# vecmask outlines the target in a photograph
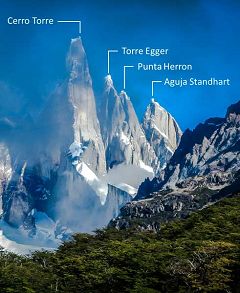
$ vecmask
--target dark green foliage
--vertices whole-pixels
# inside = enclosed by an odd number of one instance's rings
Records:
[[[138,232],[132,229],[119,231],[112,229],[97,230],[94,235],[84,234],[76,234],[71,241],[65,243],[55,252],[36,252],[30,256],[23,257],[4,252],[0,252],[0,292],[65,292],[69,293],[80,292],[127,292],[142,293],[169,292],[240,292],[239,276],[240,272],[240,196],[223,200],[199,212],[194,213],[185,220],[178,220],[164,225],[159,234],[148,232]]]

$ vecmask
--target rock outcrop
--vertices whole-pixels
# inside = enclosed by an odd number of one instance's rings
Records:
[[[180,128],[175,120],[169,112],[168,112],[162,107],[153,99],[152,99],[145,112],[142,127],[145,133],[147,139],[149,143],[153,148],[158,159],[158,168],[163,169],[177,148],[181,140],[182,132]]]
[[[138,165],[142,162],[147,165],[155,168],[157,164],[157,158],[153,149],[146,139],[144,132],[140,124],[130,99],[123,90],[119,95],[114,87],[110,74],[105,78],[105,86],[102,104],[100,114],[103,140],[105,145],[107,168],[110,169],[114,166],[124,163],[125,164]]]
[[[177,149],[159,178],[154,178],[151,182],[148,178],[142,183],[133,202],[129,203],[122,208],[119,216],[110,223],[110,225],[119,228],[125,228],[134,225],[141,229],[146,229],[155,230],[159,229],[161,223],[177,218],[185,217],[192,212],[215,202],[224,197],[240,192],[240,101],[228,108],[227,113],[225,118],[213,118],[209,119],[204,123],[199,125],[192,131],[186,130]]]

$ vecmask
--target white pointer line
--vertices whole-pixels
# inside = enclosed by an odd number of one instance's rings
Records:
[[[81,34],[82,29],[81,25],[82,27],[81,22],[80,20],[61,20],[60,22],[60,20],[56,22],[61,23],[78,23],[79,25],[78,30],[79,28],[79,34]]]
[[[154,83],[159,83],[163,82],[159,80],[156,80],[152,81],[152,98],[154,95]]]
[[[118,50],[108,50],[108,66],[107,70],[108,72],[108,76],[110,73],[110,53],[118,53]]]
[[[126,68],[132,68],[135,66],[129,65],[125,65],[124,68],[124,86],[123,87],[125,91],[126,88]]]

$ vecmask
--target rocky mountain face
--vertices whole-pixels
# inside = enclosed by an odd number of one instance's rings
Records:
[[[1,195],[5,185],[7,184],[11,177],[12,171],[11,159],[9,151],[6,145],[7,144],[1,143],[0,146],[0,182],[4,183],[0,185],[1,190],[0,188]]]
[[[239,177],[240,161],[240,101],[228,108],[225,118],[213,118],[209,119],[204,123],[199,125],[192,131],[186,130],[183,135],[179,146],[159,178],[154,178],[151,182],[148,178],[142,183],[134,200],[123,207],[119,216],[112,221],[110,225],[120,228],[124,228],[132,225],[136,225],[141,229],[151,229],[155,230],[159,229],[161,223],[180,217],[185,217],[193,211],[213,203],[223,197],[240,192],[240,181]]]
[[[240,130],[240,116],[238,112],[239,102],[234,105],[230,106],[224,119],[218,118],[209,119],[204,123],[199,125],[192,131],[187,130],[183,136],[179,147],[171,159],[164,176],[164,186],[167,187],[175,186],[187,178],[195,176],[210,175],[213,177],[219,177],[219,181],[223,180],[238,170],[240,166],[239,159],[240,144],[239,140]]]
[[[37,245],[41,242],[41,247],[52,247],[59,244],[60,239],[67,239],[71,233],[75,231],[90,232],[107,224],[111,218],[117,216],[121,208],[135,196],[140,183],[147,177],[153,177],[170,157],[172,153],[178,145],[181,132],[172,116],[155,102],[155,111],[149,106],[142,125],[140,124],[131,101],[126,92],[117,93],[110,76],[106,76],[104,92],[101,101],[100,111],[96,111],[96,99],[94,95],[86,54],[80,38],[72,39],[67,58],[67,77],[65,81],[58,85],[50,97],[38,120],[34,122],[30,117],[13,122],[7,118],[0,119],[0,129],[3,142],[0,146],[0,173],[2,205],[3,209],[0,227],[3,231],[4,241],[12,245],[19,243],[26,245]],[[161,132],[155,133],[154,124]]]
[[[134,165],[138,165],[142,162],[149,166],[156,167],[157,158],[154,151],[151,146],[147,141],[136,114],[130,99],[123,90],[119,95],[114,87],[110,74],[105,78],[105,86],[100,117],[102,118],[101,122],[103,139],[105,144],[107,168],[109,169],[116,165],[124,163]]]
[[[163,169],[166,165],[166,164],[172,156],[179,144],[182,136],[182,131],[173,117],[153,99],[152,99],[145,112],[142,127],[145,133],[147,139],[149,143],[153,148],[158,159],[159,169]]]
[[[106,170],[104,147],[100,130],[99,120],[97,116],[95,98],[92,86],[92,80],[89,71],[86,55],[80,38],[72,40],[67,59],[67,67],[69,74],[68,79],[61,85],[54,92],[41,116],[43,131],[46,137],[47,143],[47,153],[51,149],[53,162],[59,164],[62,149],[66,150],[73,143],[75,150],[78,145],[78,150],[81,154],[82,161],[89,165],[92,170],[98,174],[103,174]],[[51,138],[54,134],[54,139]]]
[[[119,216],[110,221],[109,226],[119,229],[134,228],[138,230],[147,230],[157,232],[161,229],[161,225],[175,219],[185,218],[193,212],[209,206],[226,197],[230,197],[240,193],[240,173],[238,172],[228,181],[228,185],[222,188],[218,189],[207,187],[206,180],[208,181],[209,179],[202,178],[202,180],[198,178],[193,180],[196,185],[194,189],[187,189],[179,188],[170,191],[162,190],[154,192],[149,198],[130,202],[125,205],[121,208]]]

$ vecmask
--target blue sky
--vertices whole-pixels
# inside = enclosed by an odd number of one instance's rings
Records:
[[[95,91],[97,96],[101,94],[103,87],[103,81],[107,71],[107,49],[116,49],[120,50],[123,45],[132,48],[169,48],[169,55],[161,58],[137,57],[124,56],[117,54],[112,58],[111,69],[112,78],[118,91],[122,90],[123,84],[123,65],[134,65],[138,62],[147,63],[154,63],[169,62],[179,64],[185,63],[193,65],[193,71],[184,73],[176,72],[139,72],[132,69],[127,76],[127,93],[131,98],[140,120],[151,97],[151,80],[157,80],[166,77],[173,79],[194,77],[203,79],[212,77],[231,79],[231,87],[197,87],[171,88],[158,85],[155,91],[156,100],[165,108],[172,113],[183,129],[195,127],[197,123],[213,116],[224,116],[228,105],[239,100],[239,70],[240,60],[239,56],[240,46],[240,1],[230,0],[168,1],[145,0],[139,1],[84,1],[78,0],[56,1],[11,1],[0,0],[1,7],[0,14],[0,32],[1,36],[0,49],[0,82],[15,92],[9,100],[9,105],[18,103],[23,106],[25,110],[35,113],[41,109],[55,85],[63,80],[67,75],[65,68],[65,58],[70,43],[70,39],[78,36],[76,25],[59,24],[51,26],[11,26],[6,23],[7,16],[13,16],[18,18],[35,16],[59,19],[80,19],[82,23],[82,38],[87,54]]]

